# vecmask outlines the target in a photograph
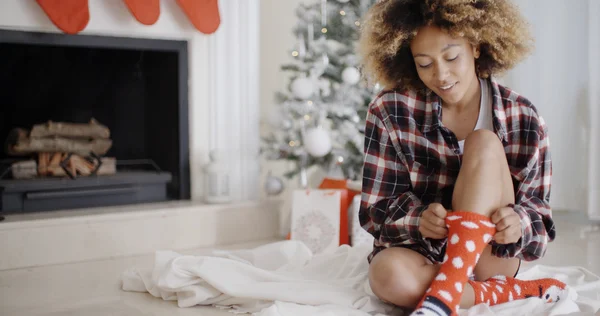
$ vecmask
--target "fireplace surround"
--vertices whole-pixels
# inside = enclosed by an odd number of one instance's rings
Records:
[[[178,41],[187,43],[188,57],[188,105],[190,196],[192,205],[203,205],[205,191],[203,166],[209,161],[209,153],[215,149],[227,152],[231,169],[231,191],[234,202],[250,201],[260,198],[259,162],[258,153],[260,146],[260,70],[260,1],[219,1],[222,22],[217,31],[209,35],[200,33],[192,24],[175,1],[160,1],[160,17],[156,23],[150,26],[139,23],[132,15],[123,1],[89,0],[90,20],[84,31],[74,35],[63,35],[35,1],[3,0],[0,12],[0,30],[55,34],[68,37],[93,36],[116,38]],[[155,205],[143,204],[132,208],[146,209]],[[120,207],[103,207],[99,209],[119,211]],[[88,213],[85,208],[79,212],[69,212],[73,214]],[[48,212],[42,216],[54,216]]]
[[[0,212],[24,212],[190,199],[189,125],[188,118],[188,48],[187,41],[91,35],[70,35],[10,30],[0,30],[0,138],[3,142],[14,127],[26,128],[48,121],[82,123],[95,119],[110,128],[113,145],[106,155],[117,159],[117,174],[110,176],[91,176],[72,179],[41,178],[21,180],[11,179],[8,173],[0,171],[4,176],[0,181],[1,195]],[[3,151],[0,155],[4,171],[12,162],[24,158],[9,156]]]

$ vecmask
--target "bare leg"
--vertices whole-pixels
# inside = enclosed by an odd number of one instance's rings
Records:
[[[477,130],[466,138],[462,164],[453,194],[453,210],[460,211],[478,212],[489,217],[497,209],[515,202],[512,180],[503,147],[496,134],[486,130]],[[519,259],[502,259],[491,255],[491,246],[487,246],[474,270],[476,280],[486,280],[492,276],[500,274],[512,277],[517,271],[519,264]],[[473,289],[469,288],[471,294]]]
[[[403,248],[388,248],[377,254],[371,263],[369,269],[369,280],[371,288],[376,296],[382,300],[406,308],[414,308],[421,299],[431,282],[438,273],[440,265],[432,264],[429,260],[418,253],[409,249]],[[461,302],[461,307],[465,308],[472,307],[474,300],[474,293],[470,285],[465,284],[465,288]]]

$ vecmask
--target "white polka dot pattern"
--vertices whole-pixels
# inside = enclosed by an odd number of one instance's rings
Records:
[[[476,223],[469,221],[462,221],[461,224],[463,226],[470,229],[478,229],[479,227]]]
[[[461,258],[459,257],[455,257],[452,261],[453,266],[458,269],[462,268],[464,264]]]
[[[474,252],[476,250],[476,246],[474,242],[475,241],[470,240],[465,243],[466,249],[470,252]]]
[[[449,292],[444,290],[442,290],[438,291],[438,293],[441,297],[450,302],[454,301],[453,300],[452,296]]]
[[[462,285],[460,282],[456,282],[455,285],[455,289],[456,287],[457,292],[462,293],[463,286]]]

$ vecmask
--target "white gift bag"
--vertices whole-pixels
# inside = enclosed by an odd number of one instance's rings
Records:
[[[293,193],[292,205],[291,228],[291,239],[303,241],[311,251],[315,254],[331,252],[338,248],[340,237],[340,218],[341,194],[339,190],[295,190]]]
[[[349,230],[351,233],[351,245],[355,246],[363,244],[367,244],[372,245],[373,243],[374,237],[361,227],[358,215],[360,208],[361,199],[361,195],[357,194],[353,199],[349,208],[348,212]]]

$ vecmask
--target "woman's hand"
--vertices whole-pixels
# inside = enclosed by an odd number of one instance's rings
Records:
[[[441,204],[437,203],[433,203],[428,206],[428,208],[421,214],[421,218],[419,224],[419,231],[423,237],[427,238],[436,239],[442,239],[448,236],[448,231],[445,224],[445,218],[448,212]]]
[[[508,207],[504,207],[497,210],[492,213],[491,218],[492,222],[496,225],[496,233],[493,239],[499,244],[507,244],[516,243],[520,239],[522,235],[521,220],[519,216],[512,208]]]

